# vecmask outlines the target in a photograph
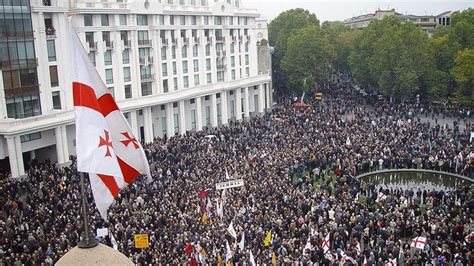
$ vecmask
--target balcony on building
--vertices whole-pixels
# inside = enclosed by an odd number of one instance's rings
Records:
[[[223,36],[216,36],[216,43],[224,43],[225,41],[225,37]]]
[[[147,58],[139,58],[139,64],[142,65],[152,65],[153,63],[153,57],[149,57]]]
[[[37,58],[31,58],[27,59],[23,59],[9,60],[0,61],[0,68],[3,70],[12,70],[28,68],[35,68],[38,66],[38,62]]]
[[[106,49],[107,50],[113,50],[114,47],[113,42],[114,41],[106,41],[108,40],[104,41]]]
[[[238,37],[236,36],[231,36],[232,38],[232,42],[235,42],[233,43],[237,42]]]
[[[250,41],[251,37],[250,39],[250,35],[247,35],[245,36],[247,41]]]
[[[172,38],[171,41],[172,45],[177,45],[177,38]]]
[[[226,55],[226,51],[220,50],[222,51],[216,51],[216,56],[219,58],[225,57]]]
[[[132,45],[130,40],[123,40],[124,49],[125,48],[131,48]]]
[[[140,76],[141,78],[141,82],[149,82],[154,81],[154,75],[152,74],[144,74]]]
[[[239,42],[243,42],[243,36],[238,36]]]
[[[217,66],[216,66],[218,71],[225,71],[227,67],[226,68],[226,64],[217,64]]]
[[[138,46],[141,47],[151,47],[152,43],[151,40],[138,40]]]
[[[46,39],[55,39],[56,37],[56,30],[52,27],[47,28],[45,29]]]
[[[212,44],[212,37],[208,36],[207,35],[206,40],[208,44]]]
[[[97,51],[98,48],[97,43],[98,42],[88,42],[89,50],[92,51]]]
[[[198,37],[193,37],[194,44],[195,44],[199,45],[200,43],[200,38]]]
[[[168,46],[168,39],[166,38],[161,38],[162,47],[163,46]]]
[[[189,38],[185,38],[187,37],[183,38],[182,37],[183,43],[184,46],[188,46],[189,44]]]

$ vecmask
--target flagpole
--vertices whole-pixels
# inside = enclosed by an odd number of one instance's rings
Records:
[[[84,230],[82,236],[82,240],[77,244],[81,248],[92,248],[98,245],[98,241],[95,239],[94,234],[89,231],[87,204],[87,199],[85,194],[84,173],[80,172],[81,193],[82,201],[82,214],[83,218]]]

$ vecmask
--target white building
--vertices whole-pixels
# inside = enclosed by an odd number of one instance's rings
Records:
[[[72,15],[73,24],[97,69],[131,126],[135,136],[149,143],[156,137],[161,137],[228,124],[229,120],[243,120],[263,113],[272,107],[271,71],[259,71],[258,63],[256,19],[259,15],[256,10],[242,8],[240,0],[16,0],[0,3],[0,73],[0,171],[4,172],[10,169],[13,177],[24,175],[28,163],[35,157],[39,160],[50,158],[60,163],[66,163],[75,152],[75,134],[71,79],[71,59],[69,55],[68,15]]]

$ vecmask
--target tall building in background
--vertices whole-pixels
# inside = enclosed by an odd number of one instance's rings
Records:
[[[28,163],[33,159],[43,160],[48,158],[65,164],[75,152],[75,133],[71,81],[71,63],[68,32],[68,15],[72,16],[73,25],[96,68],[123,111],[136,137],[148,143],[157,137],[166,137],[208,127],[226,125],[232,120],[238,121],[262,114],[272,107],[271,69],[259,67],[259,58],[267,55],[259,51],[256,20],[259,16],[256,10],[243,8],[239,0],[211,1],[199,0],[0,0],[0,64],[0,171],[11,171],[13,177],[24,175]]]

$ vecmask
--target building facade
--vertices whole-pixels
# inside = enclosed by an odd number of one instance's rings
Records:
[[[71,85],[71,60],[69,47],[68,16],[96,68],[127,119],[136,137],[148,143],[157,137],[166,137],[208,127],[215,127],[228,124],[232,120],[241,120],[262,114],[272,107],[271,69],[259,69],[259,57],[256,20],[259,16],[256,10],[243,8],[240,0],[49,0],[3,0],[0,12],[1,33],[0,46],[1,73],[0,78],[0,171],[10,171],[13,177],[24,175],[29,162],[35,158],[39,160],[49,158],[60,163],[66,163],[75,152],[75,135],[73,103]]]
[[[419,27],[429,35],[431,36],[435,29],[439,25],[448,26],[450,23],[450,16],[454,13],[450,11],[444,12],[438,15],[404,15],[396,12],[394,8],[390,10],[378,10],[374,13],[371,13],[347,19],[344,21],[345,25],[346,25],[354,29],[363,29],[367,27],[374,20],[379,20],[391,15],[399,17],[402,22],[411,22]]]

